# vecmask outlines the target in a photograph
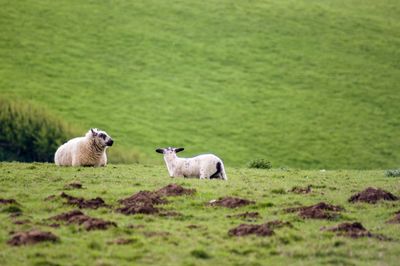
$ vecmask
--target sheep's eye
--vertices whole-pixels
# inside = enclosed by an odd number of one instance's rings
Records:
[[[106,138],[105,134],[101,133],[99,135],[100,138],[105,139]]]

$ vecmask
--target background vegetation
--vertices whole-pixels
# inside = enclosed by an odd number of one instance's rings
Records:
[[[227,165],[243,166],[254,158],[267,158],[274,165],[307,168],[398,168],[400,144],[398,134],[400,127],[400,114],[398,110],[400,74],[399,57],[400,35],[399,6],[396,0],[313,1],[308,0],[256,1],[125,1],[49,1],[0,1],[0,93],[6,97],[32,101],[73,126],[81,136],[91,127],[99,127],[109,132],[116,140],[116,147],[121,147],[120,158],[124,161],[163,162],[153,150],[158,146],[186,146],[185,156],[212,151],[225,159]],[[134,159],[124,158],[125,153],[134,154]]]

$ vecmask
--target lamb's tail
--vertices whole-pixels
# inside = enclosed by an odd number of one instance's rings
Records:
[[[212,175],[211,174],[210,179],[217,178],[221,178],[225,180],[227,180],[227,178],[224,167],[223,166],[222,162],[217,162],[216,167],[217,171]]]

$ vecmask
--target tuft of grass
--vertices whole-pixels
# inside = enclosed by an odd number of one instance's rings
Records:
[[[250,161],[248,164],[248,168],[266,169],[271,169],[272,167],[272,166],[271,162],[270,162],[265,159],[257,159]]]
[[[196,257],[194,258],[204,259],[208,259],[212,257],[206,252],[206,251],[198,249],[194,250],[193,250],[190,252],[191,256]]]
[[[385,172],[385,176],[390,177],[400,177],[400,169],[393,169],[391,170],[386,170]]]

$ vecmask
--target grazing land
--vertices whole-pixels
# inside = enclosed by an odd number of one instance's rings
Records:
[[[266,158],[276,167],[286,166],[307,169],[381,169],[398,168],[400,159],[399,123],[400,79],[400,6],[397,0],[347,0],[317,1],[313,0],[197,1],[192,0],[162,1],[158,0],[82,1],[74,0],[10,1],[0,0],[0,94],[5,97],[29,101],[45,109],[71,125],[81,136],[91,127],[99,127],[111,134],[116,141],[114,153],[121,148],[118,158],[112,155],[111,160],[128,163],[132,162],[126,154],[131,154],[141,162],[161,163],[153,149],[160,146],[185,146],[188,156],[212,151],[225,160],[227,166],[241,167],[253,159]]]
[[[0,265],[225,265],[306,265],[329,264],[354,265],[397,265],[400,252],[400,219],[395,216],[400,210],[400,189],[398,177],[386,177],[384,171],[349,171],[345,170],[329,171],[309,171],[289,169],[255,170],[227,167],[228,181],[169,178],[165,167],[142,164],[130,165],[110,165],[104,168],[62,168],[50,164],[0,163]],[[367,187],[380,188],[379,193],[372,189],[364,191]],[[376,201],[371,194],[386,199]],[[133,195],[145,189],[150,192]],[[170,184],[178,185],[161,189]]]

